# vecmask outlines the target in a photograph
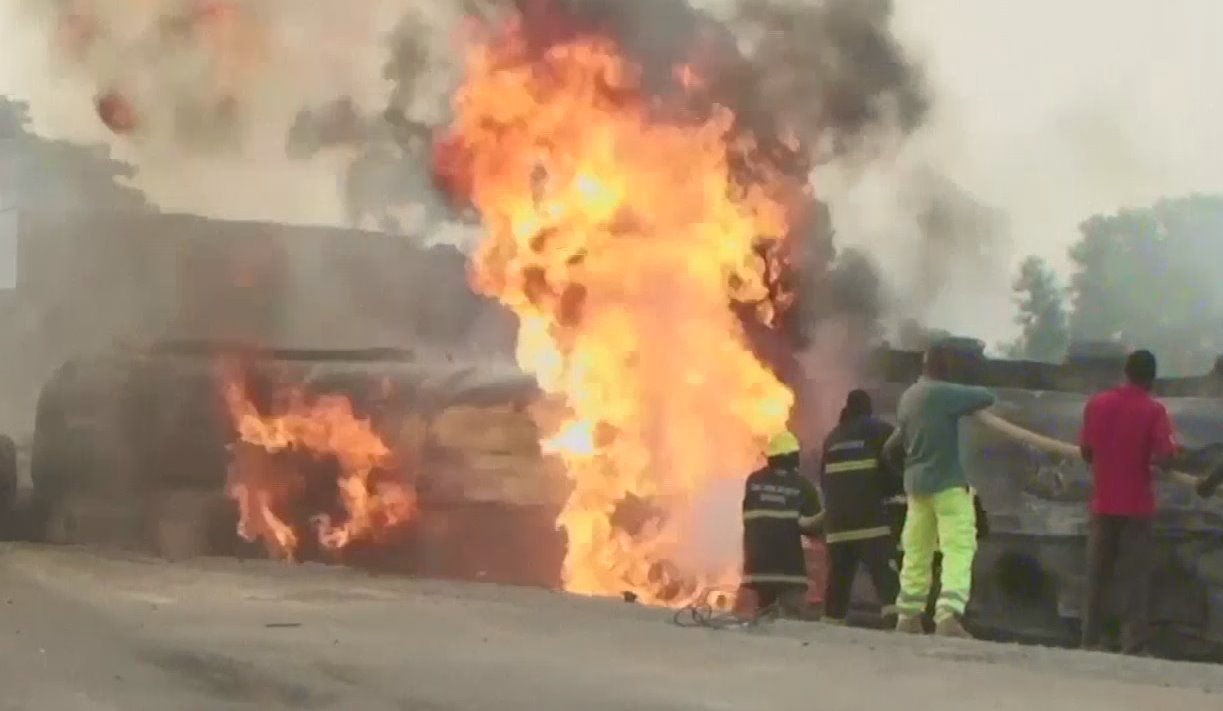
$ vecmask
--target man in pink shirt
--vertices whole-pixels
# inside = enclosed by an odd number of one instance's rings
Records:
[[[1149,637],[1148,609],[1153,543],[1152,521],[1155,511],[1152,468],[1164,466],[1177,453],[1177,443],[1167,411],[1150,393],[1156,378],[1156,359],[1150,351],[1141,350],[1131,353],[1125,363],[1126,384],[1094,395],[1085,406],[1080,445],[1082,456],[1092,469],[1094,484],[1088,540],[1086,600],[1082,620],[1082,647],[1100,648],[1102,607],[1115,569],[1121,568],[1124,605],[1122,641],[1122,652],[1143,654]]]

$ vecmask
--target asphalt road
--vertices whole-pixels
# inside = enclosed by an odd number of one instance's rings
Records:
[[[943,711],[1165,708],[1187,711],[1223,709],[1223,668],[1056,650],[930,639],[798,623],[775,623],[744,632],[683,629],[670,625],[670,613],[614,601],[581,599],[544,591],[369,576],[344,569],[214,560],[175,564],[99,551],[15,545],[0,547],[0,679],[4,709],[99,710],[339,709],[436,711],[590,709],[737,710],[937,708]]]

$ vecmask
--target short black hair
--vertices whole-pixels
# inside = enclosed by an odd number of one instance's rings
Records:
[[[929,377],[936,379],[945,379],[949,377],[950,369],[951,350],[944,342],[935,342],[926,348],[923,359],[923,373]]]
[[[1127,357],[1124,367],[1125,376],[1130,383],[1149,389],[1155,382],[1157,371],[1157,362],[1153,353],[1148,350],[1135,350]]]
[[[866,416],[872,414],[872,402],[870,396],[865,390],[859,389],[854,389],[848,394],[844,411],[846,418],[852,418]]]

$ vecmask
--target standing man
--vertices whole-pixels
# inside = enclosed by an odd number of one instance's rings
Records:
[[[972,566],[977,544],[976,517],[973,497],[959,456],[960,419],[994,405],[995,397],[988,389],[948,382],[951,355],[946,346],[935,345],[925,352],[922,376],[901,395],[897,410],[898,426],[885,447],[890,453],[903,454],[907,510],[901,541],[903,556],[897,602],[897,631],[918,634],[922,632],[921,618],[932,586],[932,564],[936,549],[941,550],[940,592],[935,608],[935,634],[951,637],[970,637],[961,622],[971,593]]]
[[[882,457],[883,447],[895,428],[873,416],[871,399],[864,390],[854,390],[849,393],[840,423],[828,436],[823,447],[820,469],[820,488],[826,517],[824,527],[829,560],[829,573],[826,580],[824,621],[843,625],[849,609],[852,587],[860,563],[864,564],[872,580],[885,619],[892,616],[898,588],[896,573],[892,566],[895,546],[884,502],[900,490],[902,485],[885,464]]]
[[[766,449],[767,465],[748,476],[743,504],[744,567],[742,585],[754,591],[757,598],[757,609],[801,619],[805,610],[808,579],[802,535],[814,529],[820,521],[818,495],[813,484],[799,473],[799,442],[791,432],[786,431],[772,438]]]
[[[1143,654],[1149,638],[1148,607],[1153,546],[1152,521],[1155,509],[1151,467],[1162,467],[1178,453],[1174,433],[1166,408],[1151,396],[1157,369],[1156,359],[1150,351],[1139,350],[1129,354],[1124,367],[1126,384],[1091,397],[1084,410],[1080,447],[1083,459],[1091,465],[1094,483],[1088,539],[1086,596],[1082,630],[1082,647],[1099,648],[1102,610],[1108,585],[1116,567],[1122,567],[1125,598],[1122,652]]]

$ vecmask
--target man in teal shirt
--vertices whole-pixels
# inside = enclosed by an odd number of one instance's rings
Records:
[[[961,622],[971,591],[972,566],[977,544],[976,518],[973,498],[960,458],[959,431],[960,419],[992,406],[997,398],[988,389],[947,382],[950,354],[946,346],[933,346],[924,355],[923,376],[902,394],[897,409],[897,427],[885,446],[885,451],[898,458],[903,455],[907,511],[901,539],[903,557],[897,606],[897,632],[921,633],[921,619],[932,584],[932,566],[935,550],[942,550],[941,588],[935,611],[936,634],[953,637],[969,637]]]

